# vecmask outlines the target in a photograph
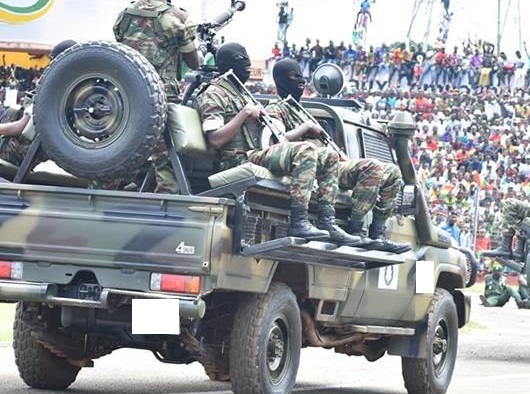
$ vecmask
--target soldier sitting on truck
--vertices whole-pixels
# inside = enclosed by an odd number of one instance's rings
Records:
[[[332,151],[318,152],[313,144],[305,142],[285,142],[273,145],[265,149],[260,148],[257,137],[262,131],[256,121],[266,114],[263,107],[245,99],[238,87],[225,78],[221,77],[212,82],[197,96],[198,106],[204,132],[210,145],[220,151],[222,166],[226,169],[248,162],[265,167],[276,175],[290,175],[291,218],[288,235],[308,239],[327,239],[338,244],[356,244],[361,238],[351,236],[335,224],[335,203],[338,190],[338,154]],[[225,73],[231,70],[242,84],[249,79],[251,62],[245,48],[237,43],[226,43],[217,50],[217,62],[220,73]],[[315,177],[319,185],[318,211],[318,220],[315,228],[308,220],[308,208]]]
[[[31,144],[32,136],[22,134],[31,118],[31,106],[33,102],[33,92],[27,92],[21,110],[9,108],[4,115],[0,119],[0,158],[9,162],[17,166],[20,166]],[[49,55],[52,60],[65,50],[77,43],[72,40],[64,40],[54,46],[51,50]],[[45,160],[45,156],[41,151],[38,158],[32,162],[33,166]]]
[[[385,222],[391,215],[393,211],[395,198],[400,188],[401,178],[400,168],[393,164],[381,162],[375,159],[350,160],[344,157],[339,163],[339,188],[352,191],[352,204],[351,219],[349,231],[352,235],[361,236],[363,224],[363,219],[369,211],[373,211],[373,219],[369,231],[369,239],[363,239],[363,248],[402,253],[411,249],[410,244],[393,242],[384,236]],[[288,140],[293,141],[293,137],[302,136],[304,140],[308,138],[321,149],[328,149],[321,140],[314,137],[325,132],[322,127],[304,115],[304,111],[290,100],[300,101],[305,85],[305,81],[299,66],[295,60],[289,59],[282,59],[273,66],[273,76],[278,94],[283,99],[274,101],[267,106],[267,112],[282,122],[289,131],[285,134]],[[311,133],[298,132],[306,129],[311,130]]]

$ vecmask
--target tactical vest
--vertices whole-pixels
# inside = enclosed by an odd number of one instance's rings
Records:
[[[166,56],[160,56],[160,52],[165,52],[170,50],[167,40],[161,39],[165,34],[160,21],[160,16],[172,7],[167,4],[163,4],[153,9],[140,9],[133,7],[126,8],[121,14],[115,26],[115,36],[117,41],[132,47],[141,53],[157,68],[161,67],[167,60]],[[149,37],[149,33],[152,35],[154,31],[154,37]],[[169,48],[160,47],[165,45]],[[147,28],[152,25],[152,29]]]

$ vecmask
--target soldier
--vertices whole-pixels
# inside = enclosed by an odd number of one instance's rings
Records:
[[[31,137],[22,135],[22,133],[31,118],[30,106],[32,105],[33,93],[26,93],[26,97],[22,106],[22,110],[8,109],[5,115],[0,118],[0,151],[0,158],[9,162],[17,166],[20,166],[28,150],[31,143]],[[50,53],[50,58],[52,60],[65,50],[77,43],[72,40],[64,40],[53,47]],[[44,153],[40,152],[37,158],[33,163],[34,166],[41,162],[46,160]]]
[[[508,285],[505,277],[502,271],[502,266],[495,264],[492,269],[492,273],[485,276],[485,285],[484,294],[479,296],[484,306],[491,307],[502,307],[513,297],[518,307],[519,308],[526,308],[529,306],[527,301],[523,301],[521,295]]]
[[[223,168],[230,168],[246,162],[250,162],[267,168],[276,175],[290,175],[291,179],[290,191],[291,197],[291,220],[288,235],[310,239],[327,239],[335,243],[352,245],[358,242],[361,238],[351,236],[335,224],[335,214],[334,207],[338,190],[338,154],[330,151],[326,157],[320,159],[314,144],[302,142],[283,142],[262,150],[255,141],[261,131],[255,121],[265,114],[263,107],[249,103],[245,103],[237,89],[223,78],[219,78],[211,83],[198,97],[198,106],[204,132],[210,145],[220,151]],[[236,43],[227,43],[220,47],[217,53],[217,64],[221,74],[231,70],[242,83],[246,82],[250,75],[251,62],[244,47]],[[319,188],[317,229],[308,221],[308,206],[315,177],[317,179]]]
[[[135,49],[147,58],[156,69],[163,81],[168,101],[178,102],[179,90],[177,76],[180,55],[187,66],[196,70],[200,64],[199,56],[194,43],[194,33],[187,12],[169,4],[164,0],[137,0],[119,14],[113,29],[116,40]]]
[[[164,0],[137,0],[119,14],[113,29],[116,40],[135,49],[145,56],[156,69],[163,81],[166,95],[169,102],[179,103],[179,93],[178,76],[180,65],[180,57],[190,69],[199,69],[200,59],[194,41],[194,34],[187,12],[170,4]],[[165,145],[162,140],[151,157],[156,171],[156,192],[178,193],[178,184],[176,180],[170,162]]]
[[[383,163],[374,159],[349,160],[345,158],[339,162],[339,187],[348,190],[352,190],[352,208],[349,232],[355,236],[361,236],[364,217],[369,211],[373,211],[373,219],[369,231],[369,239],[365,238],[362,243],[364,248],[402,253],[411,249],[409,243],[397,243],[387,239],[384,235],[385,223],[392,213],[396,196],[400,188],[401,176],[399,168],[393,164]],[[267,110],[273,117],[282,121],[288,131],[285,135],[288,140],[295,141],[301,138],[310,138],[312,143],[317,144],[319,153],[328,150],[317,137],[321,133],[325,132],[320,125],[308,119],[304,123],[299,120],[307,117],[293,103],[286,100],[278,100],[267,106]],[[298,63],[290,59],[282,59],[276,63],[273,69],[273,76],[279,96],[285,99],[290,95],[293,100],[300,101],[305,85]]]
[[[524,239],[519,233],[520,226],[524,219],[530,216],[530,203],[513,198],[510,198],[502,201],[502,218],[501,229],[503,238],[501,246],[490,251],[484,251],[483,256],[497,257],[514,258],[521,261],[523,257]],[[516,235],[516,229],[517,233],[515,251],[512,248],[513,236]]]

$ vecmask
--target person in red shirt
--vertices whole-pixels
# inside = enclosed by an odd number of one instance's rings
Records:
[[[435,55],[435,80],[436,86],[440,87],[441,86],[445,86],[447,78],[447,74],[448,58],[444,47],[440,47]],[[442,77],[442,85],[440,85],[440,77]]]
[[[487,233],[486,232],[484,228],[480,228],[476,237],[475,246],[475,251],[479,256],[481,252],[487,250],[491,250],[491,239]]]

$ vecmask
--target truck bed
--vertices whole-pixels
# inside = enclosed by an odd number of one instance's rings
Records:
[[[13,184],[0,184],[0,259],[4,260],[81,265],[137,269],[149,269],[154,265],[165,271],[177,271],[191,274],[201,272],[203,262],[209,260],[213,223],[233,201],[225,199],[191,196],[163,195],[158,194]]]

